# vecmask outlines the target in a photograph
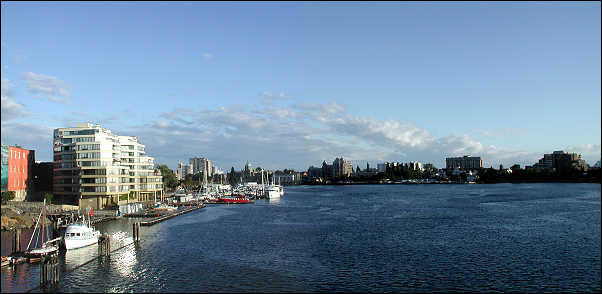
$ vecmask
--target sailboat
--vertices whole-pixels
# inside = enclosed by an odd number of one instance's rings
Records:
[[[46,201],[44,198],[43,206],[35,226],[34,231],[30,240],[26,251],[24,252],[27,254],[37,256],[43,256],[56,253],[58,252],[58,247],[55,245],[50,245],[61,238],[60,237],[49,241],[44,241],[44,234],[47,229],[45,225],[46,215],[46,207],[45,203]],[[37,236],[41,235],[41,248],[30,248],[33,239],[36,234],[37,227],[40,225],[40,217],[41,219],[41,223],[40,232]],[[37,238],[36,240],[36,246],[37,244]]]

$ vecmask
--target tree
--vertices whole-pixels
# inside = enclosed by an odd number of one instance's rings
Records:
[[[171,169],[169,169],[167,165],[159,165],[159,171],[160,169],[162,175],[163,183],[166,188],[173,189],[177,186],[178,182],[175,175]]]
[[[187,175],[186,175],[185,179],[182,184],[188,189],[191,189],[193,185],[193,175],[189,174]]]
[[[8,201],[13,200],[15,197],[15,192],[13,191],[2,191],[1,194],[2,198],[2,202],[4,203]]]
[[[46,198],[46,203],[50,204],[51,203],[53,198],[53,194],[49,193],[45,193],[44,196],[45,200]]]

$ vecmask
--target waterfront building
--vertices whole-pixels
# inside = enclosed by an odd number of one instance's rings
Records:
[[[481,157],[462,156],[464,157],[456,157],[446,158],[446,169],[451,170],[458,168],[465,170],[474,170],[479,169],[483,167],[483,162]]]
[[[581,159],[581,155],[576,153],[569,153],[562,151],[555,151],[551,154],[544,154],[544,157],[540,159],[537,163],[533,165],[533,168],[536,168],[547,171],[554,171],[565,172],[571,169],[580,169],[586,172],[588,167],[583,159]]]
[[[291,174],[276,174],[274,175],[274,179],[276,184],[284,185],[288,185],[295,184],[299,181],[299,175],[298,175],[295,173]]]
[[[309,167],[307,172],[307,176],[311,178],[319,178],[323,177],[322,170],[322,168],[318,167],[314,167],[313,165]]]
[[[207,177],[212,177],[213,175],[212,161],[206,158],[201,158],[195,157],[189,159],[189,163],[192,167],[192,173],[195,174],[202,172],[205,173],[207,170]]]
[[[422,164],[419,162],[409,162],[408,164],[408,168],[411,170],[418,170],[422,171],[423,169]]]
[[[346,178],[350,176],[352,172],[353,168],[351,162],[347,161],[345,161],[342,156],[341,158],[335,158],[332,165],[332,173],[333,171],[332,177],[337,178]]]
[[[34,189],[38,195],[37,196],[37,200],[41,200],[45,193],[53,194],[53,170],[54,162],[42,162],[36,161],[33,166],[32,176]]]
[[[386,163],[378,163],[377,166],[377,171],[380,172],[386,172]]]
[[[154,168],[154,158],[146,155],[145,146],[132,136],[120,136],[101,126],[84,123],[71,128],[59,128],[54,130],[54,150],[53,185],[54,197],[60,199],[66,204],[78,205],[82,209],[102,209],[108,206],[113,206],[133,202],[155,201],[163,196],[163,186],[161,172]]]
[[[11,146],[3,144],[1,146],[1,158],[2,166],[1,177],[2,191],[15,191],[15,201],[23,201],[31,191],[33,186],[32,177],[32,171],[35,160],[35,151],[22,148],[19,146]]]

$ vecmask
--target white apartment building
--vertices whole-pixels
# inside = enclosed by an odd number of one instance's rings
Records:
[[[152,201],[163,198],[163,185],[160,171],[154,169],[154,158],[146,155],[144,145],[137,141],[137,137],[117,135],[99,125],[84,123],[72,128],[59,128],[54,130],[54,161],[53,192],[56,197],[66,203],[80,206],[80,209],[102,209],[106,207],[129,203]]]

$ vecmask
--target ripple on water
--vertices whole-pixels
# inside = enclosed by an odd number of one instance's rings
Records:
[[[600,184],[531,184],[525,185],[387,185],[290,187],[278,206],[260,201],[248,206],[213,206],[142,229],[142,241],[139,246],[131,246],[112,254],[109,262],[92,262],[66,275],[59,285],[58,292],[453,292],[599,292],[601,280],[600,259]],[[15,283],[37,283],[36,268],[25,272],[8,274],[2,269],[2,292],[18,292]],[[131,238],[131,220],[124,219],[104,226],[117,242],[128,242]],[[73,266],[80,262],[76,252],[68,258]],[[91,246],[89,254],[97,254]]]

